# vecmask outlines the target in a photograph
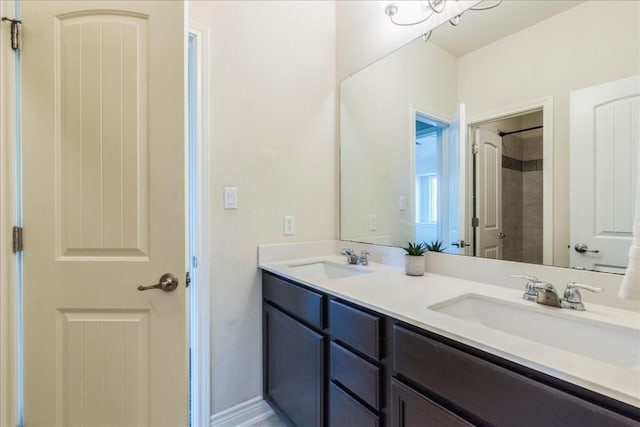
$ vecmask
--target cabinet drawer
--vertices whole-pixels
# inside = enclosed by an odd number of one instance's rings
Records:
[[[396,325],[393,328],[394,347],[393,368],[398,373],[465,410],[472,417],[494,425],[543,426],[637,426],[636,422],[571,395],[523,376],[432,339]]]
[[[330,383],[330,392],[329,425],[332,427],[378,427],[380,418],[371,412],[342,390],[334,383]]]
[[[323,329],[323,317],[322,313],[323,295],[297,285],[291,283],[268,273],[263,273],[263,298],[272,302],[294,316],[319,329]]]
[[[391,427],[414,427],[426,425],[433,427],[471,427],[472,425],[446,409],[394,379],[392,379],[391,390]]]
[[[330,353],[330,363],[331,377],[360,398],[374,409],[380,410],[380,392],[379,388],[380,378],[380,368],[365,360],[357,355],[332,341]]]
[[[350,306],[334,300],[331,300],[329,304],[329,326],[331,335],[346,344],[377,360],[380,360],[380,328],[381,320],[378,316],[372,315]]]

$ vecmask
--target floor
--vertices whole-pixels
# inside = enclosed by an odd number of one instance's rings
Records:
[[[276,414],[272,415],[266,419],[250,425],[249,427],[286,427],[286,424],[283,422],[281,420]]]

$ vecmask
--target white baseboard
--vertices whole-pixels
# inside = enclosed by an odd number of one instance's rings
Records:
[[[274,414],[273,410],[261,396],[251,399],[213,415],[211,418],[211,427],[246,427],[263,420]]]

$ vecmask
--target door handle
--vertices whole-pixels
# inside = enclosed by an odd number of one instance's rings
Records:
[[[460,248],[469,247],[470,245],[470,243],[463,241],[465,240],[460,240],[458,241],[452,242],[451,245]]]
[[[498,235],[498,239],[502,240],[503,239],[506,237],[506,234],[502,232],[501,231]]]
[[[579,253],[591,252],[592,253],[599,253],[599,250],[595,249],[589,249],[587,245],[582,243],[579,243],[574,246],[575,251]]]
[[[174,291],[177,287],[179,283],[178,279],[174,275],[170,273],[166,273],[160,277],[159,282],[156,284],[148,286],[139,285],[136,290],[143,291],[155,289],[160,289],[166,292],[170,292]]]

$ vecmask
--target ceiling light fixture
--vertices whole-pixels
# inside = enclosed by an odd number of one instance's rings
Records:
[[[396,0],[382,0],[378,3],[393,24],[400,26],[410,26],[420,24],[426,22],[434,13],[438,14],[443,12],[446,6],[446,0],[428,0],[418,1]],[[478,11],[493,9],[501,4],[504,0],[497,0],[488,6],[476,6],[468,9]],[[462,13],[448,20],[454,27],[459,23]]]
[[[394,1],[384,0],[379,2],[382,9],[389,18],[392,23],[399,26],[410,26],[420,24],[427,21],[434,13],[441,13],[444,9],[446,5],[444,0],[408,1]]]
[[[468,9],[468,10],[475,11],[483,11],[492,9],[500,5],[504,0],[496,0],[494,4],[490,4],[487,6],[475,6]],[[462,16],[464,12],[450,19],[449,21],[451,25],[456,26],[459,24],[461,17]]]

